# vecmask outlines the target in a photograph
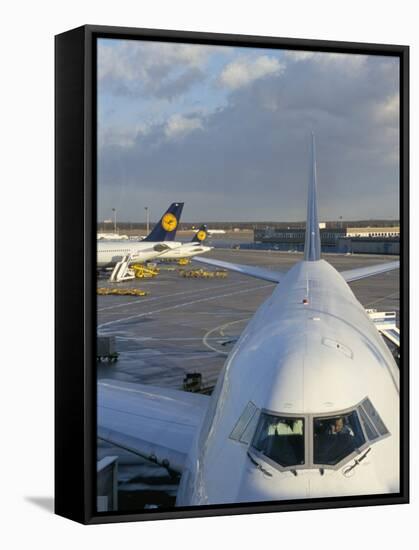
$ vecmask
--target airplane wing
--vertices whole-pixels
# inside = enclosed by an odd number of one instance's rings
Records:
[[[140,455],[174,471],[182,473],[184,462],[197,429],[206,411],[210,397],[203,395],[171,389],[110,380],[103,380],[98,383],[98,438]]]
[[[339,273],[345,278],[346,282],[350,282],[354,281],[375,275],[387,272],[393,270],[400,268],[399,261],[392,261],[394,262],[389,262],[372,266],[354,269],[341,272]]]
[[[400,346],[400,330],[396,327],[389,329],[379,329],[380,333],[386,338],[399,348]]]
[[[201,263],[218,267],[260,279],[275,283],[279,283],[283,276],[283,274],[279,272],[264,268],[228,262],[208,258],[194,257],[191,260]]]

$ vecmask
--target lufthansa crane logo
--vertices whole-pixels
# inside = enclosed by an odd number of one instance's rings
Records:
[[[201,241],[205,240],[206,236],[206,231],[202,230],[200,230],[199,232],[198,230],[197,237],[199,241]]]
[[[176,229],[177,225],[177,219],[174,214],[170,213],[167,213],[163,216],[162,221],[162,225],[165,230],[169,232],[170,232]]]

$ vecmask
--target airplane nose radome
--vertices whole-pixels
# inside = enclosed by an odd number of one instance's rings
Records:
[[[310,484],[307,476],[300,473],[296,476],[291,472],[276,472],[270,477],[259,470],[255,468],[254,471],[246,471],[242,479],[237,497],[239,502],[282,500],[305,498],[310,497]]]
[[[296,475],[289,471],[283,472],[276,471],[270,469],[268,473],[272,473],[272,477],[256,468],[252,470],[248,467],[243,474],[237,496],[238,502],[267,501],[276,501],[315,498],[329,498],[338,494],[342,496],[351,496],[363,494],[379,494],[391,492],[391,487],[375,476],[368,467],[359,467],[354,476],[349,478],[344,476],[341,471],[325,470],[322,475],[320,470],[298,470]]]

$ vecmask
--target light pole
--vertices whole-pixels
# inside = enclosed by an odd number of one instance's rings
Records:
[[[112,211],[114,215],[114,231],[115,235],[117,233],[116,218],[116,208],[112,208]]]
[[[147,236],[149,233],[149,208],[150,207],[146,206],[144,208],[146,212],[146,228]]]

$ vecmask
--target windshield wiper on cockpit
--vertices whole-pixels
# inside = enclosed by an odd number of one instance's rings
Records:
[[[247,454],[247,455],[250,460],[254,466],[262,472],[270,477],[272,477],[272,473],[271,473],[264,468],[263,467],[263,466],[256,461],[248,451]]]
[[[365,452],[359,459],[354,458],[354,463],[350,466],[344,469],[342,473],[343,473],[344,476],[348,476],[352,470],[362,462],[366,457],[371,450],[371,447],[369,447]]]

